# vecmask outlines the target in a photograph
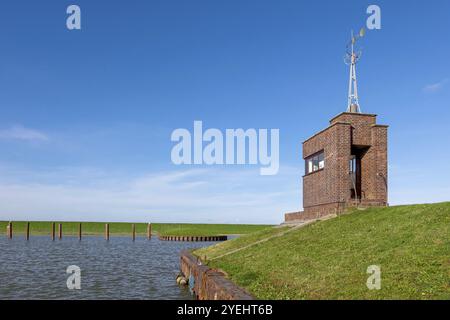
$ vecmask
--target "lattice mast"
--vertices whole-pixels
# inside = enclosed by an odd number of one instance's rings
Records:
[[[357,84],[356,69],[356,65],[360,58],[361,58],[362,52],[361,50],[358,51],[355,47],[356,42],[359,38],[363,37],[366,29],[362,28],[357,36],[354,35],[353,30],[351,33],[351,40],[347,46],[347,52],[345,58],[345,62],[350,68],[350,72],[348,93],[348,97],[347,112],[361,113],[361,109],[359,104],[358,89]]]

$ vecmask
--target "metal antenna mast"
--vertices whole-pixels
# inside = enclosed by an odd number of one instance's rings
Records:
[[[347,46],[347,52],[345,58],[345,63],[350,66],[350,73],[348,95],[348,99],[347,112],[361,113],[359,102],[357,85],[356,70],[356,64],[360,59],[362,54],[361,50],[357,51],[355,49],[355,44],[358,38],[362,38],[365,34],[365,30],[363,27],[355,37],[352,30],[351,35],[351,40]]]

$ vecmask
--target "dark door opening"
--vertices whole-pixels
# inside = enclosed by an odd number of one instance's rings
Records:
[[[350,175],[352,183],[351,192],[351,198],[353,199],[357,199],[357,200],[361,199],[361,159],[357,156],[356,155],[352,155],[350,161]]]
[[[351,198],[356,200],[360,200],[364,198],[361,181],[362,179],[361,160],[364,155],[367,151],[369,147],[352,147],[352,154],[350,160],[350,175],[352,183],[351,190]]]

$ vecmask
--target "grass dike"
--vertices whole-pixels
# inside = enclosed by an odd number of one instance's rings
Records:
[[[301,227],[283,227],[269,228],[209,247],[198,249],[192,252],[210,268],[222,270],[228,278],[258,299],[450,299],[450,202],[435,204],[413,205],[356,210],[333,219],[315,222]],[[367,272],[373,264],[381,269],[381,290],[369,290],[367,282],[371,274]]]

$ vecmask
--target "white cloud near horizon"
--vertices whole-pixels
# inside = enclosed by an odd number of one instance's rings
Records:
[[[40,131],[19,125],[15,125],[6,129],[0,130],[0,139],[22,140],[27,141],[34,142],[38,142],[48,141],[49,137],[44,133]]]
[[[450,177],[449,173],[441,171],[440,168],[436,168],[437,172],[430,170],[424,170],[420,168],[413,167],[406,164],[395,164],[391,163],[389,166],[389,188],[388,192],[389,196],[389,203],[392,205],[399,205],[418,204],[444,202],[450,201],[450,188],[447,182]],[[439,176],[439,180],[435,178]]]
[[[423,87],[423,92],[428,93],[435,93],[439,91],[445,86],[448,81],[448,79],[447,78],[435,83],[429,84]]]
[[[0,173],[0,220],[52,220],[105,221],[221,223],[264,223],[271,224],[283,222],[285,212],[299,210],[301,205],[299,170],[292,168],[282,168],[277,176],[260,176],[257,169],[231,169],[221,168],[191,169],[145,174],[135,177],[128,177],[111,173],[87,171],[90,175],[82,174],[87,170],[73,169],[62,170],[58,173],[49,172],[47,177],[42,172],[34,178],[30,173],[20,172],[19,176],[9,169],[2,167]],[[30,181],[24,181],[23,175],[31,177]],[[77,175],[78,170],[83,173]]]
[[[100,221],[214,223],[224,223],[277,224],[283,221],[284,213],[301,210],[302,203],[301,168],[282,166],[277,176],[260,176],[258,168],[217,167],[197,168],[178,168],[174,170],[144,173],[132,175],[122,172],[115,172],[89,167],[63,167],[55,168],[50,171],[21,169],[0,163],[0,220]],[[390,205],[440,202],[449,200],[450,189],[446,183],[446,178],[441,181],[430,180],[431,174],[408,166],[391,164],[389,170],[389,199]]]

